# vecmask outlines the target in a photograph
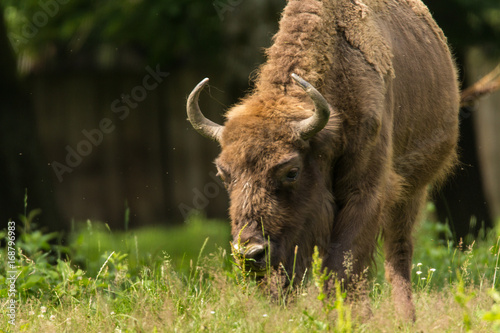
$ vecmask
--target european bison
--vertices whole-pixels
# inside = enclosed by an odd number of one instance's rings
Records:
[[[310,265],[314,246],[318,246],[325,267],[348,281],[344,259],[347,254],[352,257],[350,276],[359,275],[372,261],[379,233],[384,240],[386,278],[392,283],[394,300],[403,316],[415,318],[411,292],[412,230],[426,198],[428,185],[442,182],[455,163],[458,132],[459,93],[456,71],[445,37],[422,2],[418,0],[290,0],[284,10],[273,45],[267,50],[267,62],[259,69],[254,91],[227,112],[225,125],[219,125],[204,117],[198,106],[198,96],[209,80],[201,81],[188,98],[187,111],[190,122],[199,133],[220,143],[222,150],[216,161],[218,172],[229,191],[233,238],[243,244],[239,249],[248,258],[253,258],[252,269],[258,273],[268,264],[275,269],[281,264],[291,277],[295,247],[299,246],[294,273],[302,275]]]

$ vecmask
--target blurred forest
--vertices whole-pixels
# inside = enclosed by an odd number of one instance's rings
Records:
[[[211,87],[202,96],[203,109],[209,118],[221,122],[223,111],[250,90],[252,73],[264,61],[263,48],[270,46],[285,0],[211,0],[113,0],[99,1],[77,0],[0,0],[0,124],[1,176],[0,219],[16,219],[23,211],[26,188],[30,208],[42,208],[39,224],[51,230],[68,230],[73,222],[90,219],[106,222],[112,228],[127,228],[125,215],[130,211],[130,227],[152,224],[180,224],[192,209],[200,210],[211,217],[227,217],[227,195],[215,175],[212,162],[218,151],[217,145],[197,134],[186,121],[185,104],[187,95],[202,78],[210,77]],[[483,224],[490,227],[500,214],[500,98],[498,91],[461,110],[461,164],[453,178],[435,196],[439,220],[451,222],[458,238],[468,234],[471,220],[475,222],[473,233]],[[458,63],[463,88],[467,87],[492,70],[500,61],[500,2],[496,0],[424,0],[447,36]]]

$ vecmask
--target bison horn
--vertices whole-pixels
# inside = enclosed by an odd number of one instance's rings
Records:
[[[297,75],[294,72],[291,76],[304,91],[309,95],[313,102],[315,107],[315,111],[313,115],[306,119],[299,121],[297,125],[298,131],[302,139],[306,140],[310,138],[325,127],[329,119],[330,115],[330,107],[328,103],[322,95],[309,83]]]
[[[198,101],[200,93],[209,81],[209,79],[205,78],[196,86],[190,94],[187,101],[187,112],[188,118],[194,129],[201,134],[206,137],[215,141],[220,141],[221,137],[224,127],[206,118],[202,113],[199,107]]]

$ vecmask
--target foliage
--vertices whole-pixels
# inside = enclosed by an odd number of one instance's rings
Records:
[[[483,0],[479,1],[475,0],[424,0],[439,25],[443,30],[455,50],[461,50],[472,45],[479,45],[489,43],[494,47],[499,47],[497,42],[500,38],[500,2],[496,0]]]
[[[20,60],[42,61],[55,55],[59,60],[73,58],[78,55],[91,56],[102,66],[115,63],[124,50],[131,50],[140,57],[144,57],[149,62],[158,63],[185,62],[195,58],[200,53],[204,54],[203,58],[196,58],[196,63],[203,64],[216,61],[224,44],[222,31],[223,27],[221,13],[233,9],[242,2],[228,1],[174,0],[167,1],[149,0],[122,1],[116,0],[96,1],[74,0],[4,0],[3,5],[11,43],[19,56]],[[476,44],[497,41],[500,37],[500,3],[495,0],[436,0],[425,1],[455,48],[459,48]],[[455,15],[449,15],[451,9]]]
[[[54,53],[63,58],[73,57],[80,53],[89,55],[93,54],[100,60],[106,62],[106,58],[117,57],[125,49],[131,49],[153,63],[168,63],[194,57],[201,51],[208,58],[220,43],[220,21],[211,1],[181,0],[160,1],[156,0],[122,1],[116,0],[95,1],[77,0],[4,0],[5,16],[10,31],[9,36],[14,48],[21,57],[40,58]]]
[[[127,255],[128,267],[132,275],[138,274],[144,265],[153,262],[155,258],[163,257],[163,253],[168,253],[172,260],[172,264],[185,273],[188,269],[190,260],[194,260],[198,254],[200,244],[208,237],[211,241],[207,244],[206,251],[213,252],[220,246],[224,246],[229,243],[229,224],[214,220],[208,220],[199,215],[191,215],[184,226],[176,227],[152,226],[130,231],[112,231],[106,224],[96,223],[88,220],[84,223],[78,224],[74,231],[69,237],[69,248],[71,252],[70,256],[74,264],[84,267],[91,276],[95,276],[105,260],[106,254],[109,255],[113,251]]]
[[[332,310],[334,311],[336,316],[333,331],[339,333],[352,333],[351,308],[345,304],[346,292],[342,290],[341,283],[338,279],[334,279],[334,296],[328,297],[325,292],[327,284],[331,281],[332,277],[323,266],[322,259],[320,258],[317,246],[315,246],[313,255],[312,270],[312,279],[317,290],[317,300],[321,301],[322,305],[322,309],[326,316],[325,320],[321,321],[308,314],[307,310],[304,310],[304,315],[315,324],[316,327],[321,330],[331,330],[328,321],[328,316]]]
[[[491,307],[490,311],[485,311],[482,318],[487,321],[489,321],[493,323],[493,327],[495,331],[496,332],[500,332],[500,293],[494,289],[490,289],[489,292],[490,296],[491,296],[495,303]]]
[[[463,321],[464,327],[467,332],[471,330],[472,323],[471,322],[471,315],[470,310],[468,304],[475,296],[475,292],[468,292],[466,289],[464,280],[460,274],[458,274],[458,282],[454,291],[455,300],[457,304],[461,307],[463,315]]]
[[[312,265],[312,272],[314,284],[318,290],[318,294],[317,299],[324,302],[327,296],[325,293],[325,288],[327,283],[330,278],[330,274],[323,267],[322,260],[319,255],[319,252],[317,246],[315,246],[314,249]]]
[[[29,213],[20,216],[21,225],[17,229],[17,238],[15,242],[17,250],[17,286],[20,298],[24,300],[34,297],[52,301],[64,296],[79,297],[90,291],[96,292],[105,288],[110,288],[118,281],[128,280],[134,282],[148,264],[154,271],[159,264],[155,259],[167,249],[176,256],[179,271],[188,271],[187,263],[193,260],[198,252],[198,247],[204,237],[212,235],[214,240],[222,244],[227,242],[224,234],[228,228],[219,222],[207,221],[198,216],[193,215],[188,222],[188,226],[181,231],[177,228],[167,230],[160,228],[147,228],[138,232],[120,232],[114,235],[110,230],[104,231],[104,225],[87,222],[87,228],[78,230],[71,238],[69,246],[54,245],[54,240],[58,239],[58,232],[47,233],[34,229],[33,221],[41,211],[34,210]],[[0,269],[0,282],[5,283],[7,268],[5,263]],[[207,248],[213,251],[219,246],[212,241]],[[0,297],[7,297],[7,289],[0,289]],[[6,249],[0,253],[0,258],[6,259]],[[186,246],[188,238],[192,240],[193,247]],[[166,238],[170,240],[167,244],[162,243]],[[208,227],[209,232],[202,232]],[[176,237],[182,233],[182,238]],[[7,236],[5,232],[0,236]],[[156,246],[150,246],[153,242]]]
[[[460,278],[459,274],[467,283],[478,284],[487,282],[494,284],[495,288],[500,288],[500,283],[497,273],[499,268],[498,261],[500,228],[480,232],[480,237],[475,241],[469,236],[470,245],[465,245],[464,241],[455,243],[449,224],[433,222],[427,220],[419,226],[414,240],[415,250],[413,258],[412,277],[415,287],[425,289],[431,286],[435,288],[447,288]],[[376,273],[376,280],[379,284],[384,282],[384,270],[378,269]],[[434,205],[430,202],[427,207],[427,215],[431,217],[435,210]],[[383,267],[383,252],[376,262],[378,268]]]
[[[89,284],[89,279],[84,278],[84,272],[80,269],[72,269],[70,263],[61,259],[61,253],[67,249],[59,246],[50,245],[52,241],[57,238],[57,233],[43,233],[39,230],[32,229],[34,219],[39,214],[39,210],[34,210],[28,214],[24,214],[20,218],[23,227],[17,230],[19,237],[15,239],[15,243],[17,262],[17,269],[16,270],[17,278],[16,282],[19,293],[19,299],[25,300],[31,297],[35,297],[51,301],[56,301],[51,297],[58,296],[69,295],[78,298]],[[0,281],[4,282],[7,277],[6,253],[2,251],[0,258],[3,259],[4,264],[0,271]],[[7,295],[7,289],[1,289],[0,296],[4,299]]]

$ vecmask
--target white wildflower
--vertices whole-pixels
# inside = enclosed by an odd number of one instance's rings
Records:
[[[434,272],[437,270],[435,268],[431,268],[430,270],[429,268],[429,271]]]
[[[49,319],[52,321],[53,321],[57,318],[56,317],[55,315],[51,315]]]
[[[41,309],[41,313],[45,313],[47,310],[48,309],[44,306],[43,306],[39,309]]]
[[[416,274],[418,275],[422,274],[422,271],[417,271]]]

